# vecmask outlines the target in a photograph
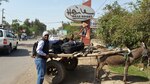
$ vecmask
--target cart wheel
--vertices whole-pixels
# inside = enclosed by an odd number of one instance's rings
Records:
[[[63,65],[64,63],[64,65],[66,69],[66,70],[71,71],[75,70],[76,66],[77,68],[78,63],[78,59],[76,57],[70,58],[65,57],[60,60],[60,61]]]
[[[58,84],[62,82],[65,77],[65,73],[66,75],[65,70],[65,69],[63,65],[58,61],[54,60],[50,61],[48,61],[47,64],[47,69],[45,77],[46,81],[50,84]]]

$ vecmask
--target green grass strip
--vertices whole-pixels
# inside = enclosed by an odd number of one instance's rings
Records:
[[[130,66],[128,72],[129,75],[139,76],[143,77],[148,78],[150,79],[150,70],[148,69],[143,70],[145,71],[140,71],[138,67],[132,66]],[[124,72],[124,67],[122,66],[112,66],[114,67],[110,66],[109,65],[110,70],[114,72],[119,74],[123,74]]]

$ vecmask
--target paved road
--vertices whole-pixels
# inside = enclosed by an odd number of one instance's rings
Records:
[[[36,84],[36,72],[34,62],[32,58],[30,57],[29,57],[31,52],[32,44],[36,41],[34,40],[30,40],[26,41],[23,41],[19,42],[20,46],[19,44],[18,50],[13,52],[10,56],[5,56],[1,54],[0,55],[0,84]],[[93,84],[94,78],[94,74],[96,62],[95,58],[87,57],[82,57],[80,58],[79,59],[79,64],[75,71],[68,71],[66,74],[65,80],[60,84]],[[122,79],[122,77],[119,73],[118,77],[117,75],[111,78],[114,80],[108,80],[102,81],[102,84],[123,84]],[[130,78],[133,83],[131,84],[150,84],[150,82],[148,81],[143,81],[139,79],[137,78],[139,77],[132,77],[134,78]],[[44,84],[48,84],[45,80],[44,83]],[[137,80],[132,80],[135,79]],[[113,76],[113,73],[112,74]]]
[[[18,79],[15,79],[21,74],[25,72],[31,65],[33,61],[30,60],[33,60],[29,57],[31,52],[31,47],[34,41],[33,40],[31,41],[20,41],[19,43],[18,50],[14,51],[8,56],[1,54],[4,52],[0,52],[0,84],[11,84]]]

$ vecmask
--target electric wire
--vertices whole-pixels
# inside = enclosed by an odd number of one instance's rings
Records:
[[[100,10],[103,5],[108,1],[106,0],[105,0],[102,5],[100,5],[98,9],[97,8],[96,13]]]

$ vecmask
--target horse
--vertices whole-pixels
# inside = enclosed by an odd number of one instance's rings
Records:
[[[140,58],[144,56],[147,56],[150,60],[150,51],[143,42],[141,46],[142,47],[139,47],[130,51],[130,52],[127,56],[126,58],[123,54],[119,53],[114,54],[110,55],[100,56],[97,58],[97,62],[98,62],[96,69],[96,81],[100,81],[102,79],[100,79],[102,75],[100,75],[100,72],[104,66],[105,65],[111,65],[109,66],[116,65],[124,65],[124,75],[123,79],[124,83],[126,83],[128,71],[129,66],[132,64],[133,64],[133,62]]]

